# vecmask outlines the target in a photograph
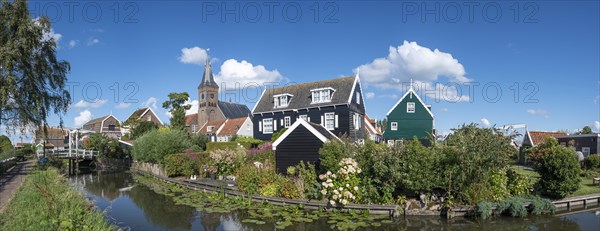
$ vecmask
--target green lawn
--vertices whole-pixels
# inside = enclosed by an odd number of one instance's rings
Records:
[[[592,179],[590,178],[582,178],[579,189],[575,192],[568,196],[579,196],[593,194],[600,193],[600,186],[599,188],[597,181],[595,186],[592,183]],[[520,174],[522,174],[530,177],[533,182],[534,183],[538,181],[540,177],[538,173],[534,170],[532,170],[526,169],[521,166],[516,165],[512,165],[511,168],[518,172]]]

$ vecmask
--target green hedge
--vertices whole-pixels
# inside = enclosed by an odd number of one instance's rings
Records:
[[[181,153],[186,149],[192,147],[192,143],[189,139],[186,131],[178,130],[163,131],[159,130],[153,130],[146,133],[135,141],[133,146],[132,155],[135,160],[153,163],[163,164],[165,156],[175,153]]]
[[[584,160],[583,164],[585,168],[591,170],[595,169],[600,168],[600,155],[598,154],[592,154]]]
[[[230,149],[228,150],[233,150],[237,149],[238,145],[238,143],[236,142],[209,142],[211,143],[207,143],[207,152],[209,152],[217,150],[225,150]]]
[[[207,166],[211,164],[211,161],[208,153],[187,153],[185,154],[173,154],[165,156],[165,160],[164,161],[167,175],[170,177],[177,176],[181,176],[200,175],[204,173],[203,168],[205,165]]]

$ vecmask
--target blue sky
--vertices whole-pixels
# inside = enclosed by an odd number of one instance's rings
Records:
[[[144,2],[92,1],[74,5],[70,2],[30,1],[32,16],[47,15],[53,22],[53,34],[59,44],[58,56],[71,62],[72,69],[68,77],[74,88],[72,92],[73,106],[63,118],[66,127],[76,127],[88,119],[111,113],[123,120],[135,109],[156,102],[156,110],[163,121],[168,121],[167,111],[160,107],[169,92],[189,92],[193,103],[198,97],[196,88],[201,78],[207,48],[217,81],[248,83],[281,82],[308,82],[354,75],[359,67],[368,115],[381,120],[403,93],[400,83],[407,83],[412,79],[421,86],[433,90],[437,83],[443,100],[436,100],[434,95],[421,95],[433,108],[436,129],[441,133],[465,123],[476,122],[484,125],[525,123],[532,130],[578,129],[587,125],[597,131],[600,122],[600,4],[596,1],[516,2],[512,1],[470,2],[431,1],[423,3],[414,1],[279,2],[205,1],[148,1]],[[230,91],[227,97],[253,107],[255,101],[236,97]],[[261,90],[249,89],[244,94],[252,98]],[[476,84],[470,97],[466,83]],[[52,116],[49,123],[58,124],[58,116]],[[502,95],[496,98],[496,89],[501,89]]]

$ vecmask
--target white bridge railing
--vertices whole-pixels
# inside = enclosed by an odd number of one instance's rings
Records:
[[[63,150],[49,150],[49,154],[59,157],[75,157],[79,158],[90,159],[94,157],[97,157],[99,153],[98,151],[81,149],[77,150],[70,150],[67,149]]]

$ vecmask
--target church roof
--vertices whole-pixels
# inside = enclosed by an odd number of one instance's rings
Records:
[[[246,105],[235,103],[222,101],[218,101],[218,106],[219,108],[222,112],[225,118],[231,119],[244,117],[251,116],[251,113],[249,109]]]
[[[218,84],[215,82],[212,71],[209,57],[207,57],[205,65],[205,69],[203,75],[202,80],[199,86],[197,87],[200,88],[206,86],[213,87],[217,87],[218,89]]]

